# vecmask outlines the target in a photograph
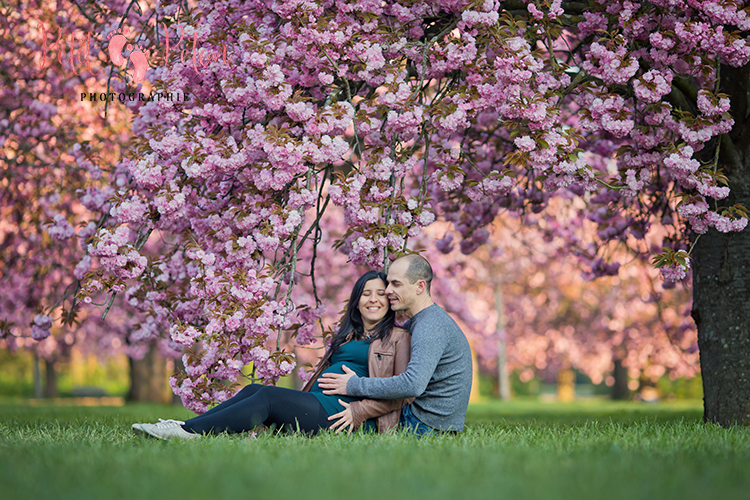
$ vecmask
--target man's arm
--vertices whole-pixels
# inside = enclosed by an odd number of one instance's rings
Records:
[[[404,373],[395,377],[385,378],[359,378],[351,370],[345,369],[346,375],[329,374],[323,374],[320,379],[319,384],[325,394],[335,394],[376,399],[388,399],[415,398],[422,394],[425,390],[443,353],[444,337],[437,332],[433,331],[426,331],[417,324],[412,332],[411,347],[411,359]]]

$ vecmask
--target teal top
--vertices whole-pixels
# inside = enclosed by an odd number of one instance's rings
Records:
[[[344,374],[342,366],[345,365],[350,369],[354,371],[358,377],[369,377],[368,362],[368,357],[370,344],[364,341],[350,341],[340,346],[339,352],[332,354],[330,360],[330,366],[321,373],[329,373]],[[319,387],[319,378],[313,385],[310,391],[319,401],[329,416],[341,412],[345,408],[337,401],[340,399],[345,402],[350,403],[361,399],[361,398],[337,395],[326,395],[322,393],[323,389]],[[370,419],[365,424],[366,429],[376,429],[374,419]]]

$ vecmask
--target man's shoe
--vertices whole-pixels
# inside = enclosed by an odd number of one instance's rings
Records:
[[[145,424],[140,424],[140,429],[135,429],[137,424],[132,425],[133,430],[138,434],[140,430],[140,433],[160,439],[165,440],[170,440],[175,438],[182,439],[195,439],[201,436],[198,434],[190,433],[184,430],[181,426],[184,422],[170,419],[166,420],[160,419],[159,423],[153,424],[143,423]]]

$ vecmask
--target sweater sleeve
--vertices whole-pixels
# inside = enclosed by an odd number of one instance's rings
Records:
[[[435,329],[430,327],[430,322],[419,322],[413,326],[411,341],[411,358],[406,370],[403,374],[388,378],[363,378],[354,376],[350,378],[347,384],[347,395],[375,399],[389,399],[416,398],[424,392],[440,360],[444,349],[445,335],[440,328]]]

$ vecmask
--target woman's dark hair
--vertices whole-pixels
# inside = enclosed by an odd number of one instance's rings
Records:
[[[354,339],[360,339],[364,334],[364,329],[363,322],[359,308],[359,302],[367,282],[376,279],[381,279],[383,283],[387,283],[387,277],[385,273],[372,270],[365,273],[354,284],[348,304],[338,332],[333,338],[331,344],[331,352],[338,352],[340,346],[353,334]],[[374,328],[368,341],[368,343],[380,338],[385,343],[395,324],[396,313],[389,307],[387,313]]]

